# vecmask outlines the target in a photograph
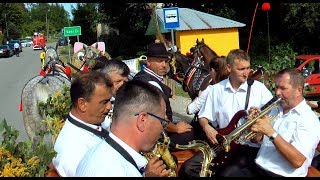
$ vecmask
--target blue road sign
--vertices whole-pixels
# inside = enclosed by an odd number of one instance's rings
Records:
[[[172,8],[163,8],[164,20],[164,28],[166,29],[170,29],[179,28],[180,26],[179,20],[179,16],[178,9],[180,8],[174,7]]]

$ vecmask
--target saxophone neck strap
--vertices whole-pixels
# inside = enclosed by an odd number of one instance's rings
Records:
[[[250,78],[250,79],[247,80],[248,87],[247,92],[245,106],[244,110],[246,110],[248,106],[249,98],[250,96],[251,86],[254,82],[254,80]]]
[[[106,142],[121,154],[125,159],[136,167],[141,174],[143,173],[138,167],[131,155],[121,146],[109,136],[109,132],[103,128],[102,127],[102,131],[97,130],[86,125],[76,120],[69,115],[68,116],[68,120],[73,124],[77,126],[93,133],[98,136],[103,138]]]

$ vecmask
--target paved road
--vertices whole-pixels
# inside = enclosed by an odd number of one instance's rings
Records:
[[[30,79],[38,74],[40,70],[41,66],[39,54],[41,53],[41,50],[34,51],[31,47],[24,47],[19,57],[13,56],[9,58],[0,58],[0,83],[1,81],[0,90],[0,120],[6,119],[7,123],[14,128],[19,131],[18,141],[24,141],[28,139],[24,126],[22,116],[22,112],[19,111],[19,106],[21,98],[21,93],[24,86]],[[55,43],[51,44],[47,44],[54,47]]]

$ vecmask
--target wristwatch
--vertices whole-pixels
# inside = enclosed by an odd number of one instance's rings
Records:
[[[269,138],[270,141],[274,141],[274,140],[278,134],[277,132],[274,132]]]

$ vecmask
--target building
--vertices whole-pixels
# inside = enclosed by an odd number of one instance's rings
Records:
[[[225,57],[231,49],[239,49],[239,33],[238,29],[245,26],[245,24],[225,18],[206,13],[191,9],[187,8],[178,8],[179,19],[181,27],[174,29],[174,42],[176,46],[180,49],[181,53],[185,54],[196,44],[196,40],[199,39],[200,42],[203,37],[205,43],[220,56],[224,55]],[[171,29],[164,29],[164,20],[163,9],[157,9],[156,11],[159,28],[161,33],[166,39],[171,41]],[[156,35],[157,33],[156,26],[153,18],[151,18],[145,35]]]

